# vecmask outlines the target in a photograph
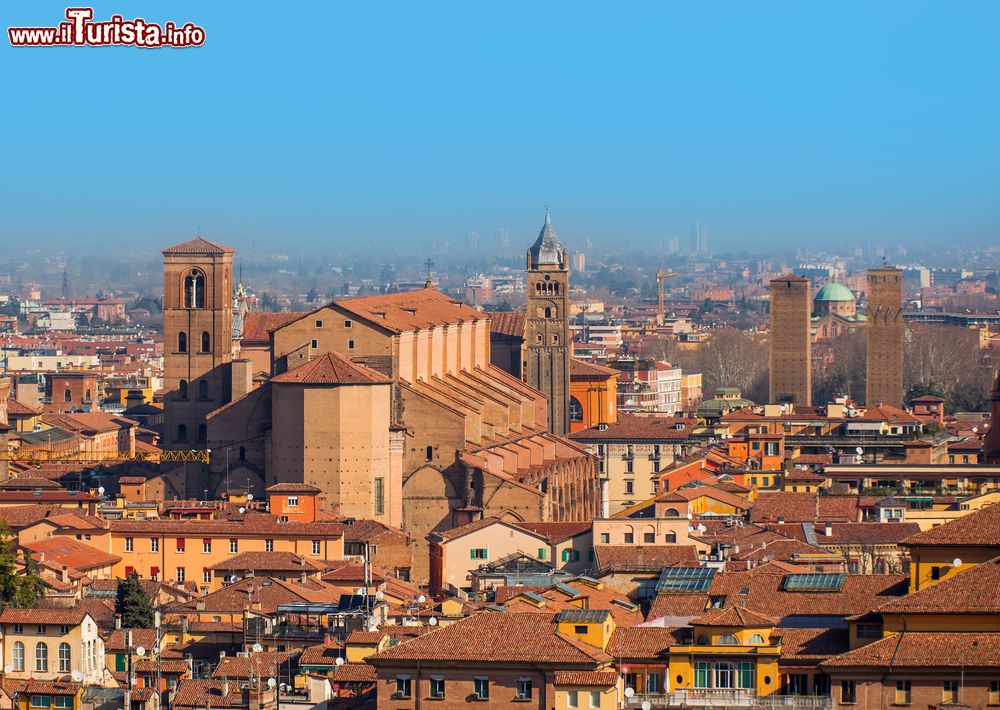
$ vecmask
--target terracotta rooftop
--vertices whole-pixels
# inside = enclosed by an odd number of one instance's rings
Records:
[[[783,518],[783,522],[802,522],[825,521],[856,522],[861,520],[862,500],[857,496],[837,496],[808,493],[782,492],[762,492],[754,502],[751,511],[751,522],[779,522],[779,518]]]
[[[916,534],[901,541],[906,545],[958,545],[1000,547],[1000,504],[992,504],[931,529]]]
[[[224,693],[224,680],[183,679],[179,684],[172,701],[172,707],[211,708],[247,707],[247,701],[238,683],[229,683],[228,693]]]
[[[692,594],[659,594],[654,598],[647,616],[647,621],[665,617],[696,617],[702,615],[705,611],[709,601],[708,594],[690,593]]]
[[[362,365],[353,362],[339,353],[327,352],[315,359],[309,361],[270,379],[271,384],[337,384],[344,385],[367,384],[387,384],[391,382],[385,375]]]
[[[323,492],[320,488],[309,484],[301,483],[289,483],[280,483],[269,486],[266,490],[267,493],[300,493],[317,494]]]
[[[612,376],[616,376],[621,374],[618,370],[575,358],[571,358],[570,363],[570,376],[571,380],[592,380],[603,381]]]
[[[277,677],[280,669],[287,672],[286,662],[290,659],[292,654],[288,652],[255,652],[249,656],[227,656],[220,659],[213,673],[213,678],[234,678],[241,679]]]
[[[336,658],[343,657],[344,651],[342,647],[323,645],[309,646],[303,650],[299,660],[299,666],[309,666],[334,667],[336,662]]]
[[[883,421],[892,424],[919,424],[920,420],[908,412],[898,408],[886,405],[874,407],[869,407],[859,419],[867,421]]]
[[[779,622],[776,618],[759,613],[739,605],[735,605],[724,609],[713,609],[690,622],[693,625],[719,627],[774,627]]]
[[[19,416],[36,416],[42,413],[42,409],[23,403],[11,397],[7,399],[7,409],[8,415]]]
[[[828,536],[822,523],[813,525],[817,545],[864,544],[896,544],[920,531],[918,523],[882,523],[878,522],[840,523],[829,523],[832,534]],[[769,524],[767,528],[790,538],[806,542],[806,534],[803,523],[786,523],[784,524]]]
[[[121,561],[122,557],[104,552],[73,538],[61,535],[21,545],[31,552],[33,558],[47,567],[59,569],[62,565],[75,570],[86,571],[96,568],[110,566]]]
[[[328,568],[325,563],[290,552],[280,551],[267,552],[259,551],[248,551],[231,556],[208,568],[217,571],[274,571],[299,573],[306,572],[310,574]]]
[[[413,291],[355,298],[335,302],[330,305],[354,315],[391,332],[398,333],[448,324],[479,320],[490,317],[463,303],[432,288],[426,288]]]
[[[880,614],[1000,614],[1000,557],[961,571],[954,575],[900,598],[888,601],[875,609]]]
[[[243,345],[265,345],[270,343],[270,333],[279,328],[306,315],[306,312],[263,312],[249,311],[244,317],[241,341]]]
[[[340,666],[334,666],[333,671],[330,677],[331,682],[338,683],[373,683],[377,681],[377,672],[374,667],[365,663],[345,663]]]
[[[571,434],[570,438],[577,441],[600,440],[646,440],[650,441],[665,440],[685,440],[690,438],[697,423],[697,420],[680,417],[656,416],[646,416],[623,413],[619,413],[617,422],[590,428]]]
[[[235,250],[229,247],[212,242],[199,236],[189,240],[175,245],[162,250],[162,254],[199,254],[203,253],[220,254],[235,253]]]
[[[967,669],[1000,667],[1000,632],[979,631],[966,633],[928,632],[895,633],[874,642],[825,661],[820,665],[825,668],[922,668],[959,667]]]
[[[515,311],[513,312],[494,312],[490,314],[491,320],[491,333],[524,339],[523,338],[525,333],[525,320],[526,314],[522,311]]]
[[[612,634],[606,648],[606,652],[617,659],[653,659],[665,657],[665,652],[670,646],[679,644],[681,637],[681,629],[669,627],[650,627],[617,628]]]
[[[80,624],[88,613],[80,608],[43,608],[21,609],[6,606],[0,613],[0,624],[38,624],[67,625],[74,626]]]
[[[849,638],[847,629],[837,628],[777,628],[773,634],[781,637],[781,648],[780,663],[797,664],[817,663],[849,650]]]
[[[596,566],[601,574],[617,571],[640,571],[659,572],[666,567],[699,567],[698,556],[694,545],[594,545]]]
[[[502,613],[483,611],[439,630],[402,643],[369,657],[368,662],[376,666],[383,664],[394,665],[400,661],[449,662],[471,661],[491,663],[576,664],[592,669],[599,662],[610,660],[601,650],[587,645],[558,632],[552,615],[536,613]]]
[[[560,685],[581,686],[604,687],[610,687],[615,685],[619,677],[617,673],[604,671],[556,671],[554,675],[554,685]]]

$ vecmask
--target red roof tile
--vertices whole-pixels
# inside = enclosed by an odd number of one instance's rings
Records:
[[[489,314],[491,318],[491,333],[519,338],[523,338],[525,334],[525,320],[526,314],[522,311],[515,311],[513,312],[494,312]]]
[[[691,625],[722,627],[738,627],[742,628],[775,627],[779,621],[773,617],[765,615],[739,605],[735,605],[724,609],[712,609],[703,615],[691,621]]]
[[[680,417],[649,416],[619,413],[617,422],[590,428],[571,434],[570,439],[577,441],[640,441],[685,440],[690,438],[697,423],[697,420]]]
[[[241,344],[246,345],[264,345],[270,343],[270,333],[285,325],[306,315],[306,312],[261,312],[249,311],[244,317]]]
[[[344,385],[367,384],[388,384],[392,381],[381,373],[353,362],[339,353],[327,352],[315,359],[309,361],[270,379],[271,384],[337,384]]]
[[[991,504],[939,526],[916,534],[902,541],[906,545],[941,545],[950,546],[959,545],[1000,547],[1000,504]]]
[[[967,633],[927,632],[894,633],[882,639],[830,659],[820,664],[824,668],[922,668],[959,667],[968,669],[1000,667],[1000,632],[968,632]]]
[[[413,291],[348,299],[334,302],[331,306],[341,309],[391,332],[411,331],[436,326],[484,319],[489,316],[432,288],[425,288]]]
[[[665,656],[665,652],[670,646],[679,644],[681,629],[670,627],[634,627],[630,628],[618,628],[612,633],[605,651],[617,659],[623,660],[640,659],[657,659]]]
[[[205,253],[218,254],[235,253],[235,250],[229,247],[212,242],[199,236],[189,240],[175,245],[162,250],[161,253],[166,254],[186,254],[191,253],[198,254]]]
[[[600,574],[604,574],[616,571],[649,571],[658,572],[665,567],[694,567],[699,565],[696,548],[692,545],[594,545],[596,564]]]
[[[605,687],[615,686],[619,677],[616,672],[592,671],[556,671],[554,675],[554,685]]]

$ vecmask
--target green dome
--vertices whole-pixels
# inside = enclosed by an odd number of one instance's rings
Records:
[[[829,283],[820,289],[813,301],[840,302],[855,301],[855,297],[849,289],[840,283]]]

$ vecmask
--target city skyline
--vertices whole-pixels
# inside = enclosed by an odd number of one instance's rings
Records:
[[[201,24],[208,32],[205,46],[183,50],[118,48],[0,48],[12,96],[26,97],[7,117],[8,150],[2,201],[10,237],[62,246],[89,240],[147,249],[200,233],[244,249],[276,242],[295,250],[348,248],[375,239],[389,248],[463,242],[473,229],[488,243],[502,226],[514,245],[531,238],[543,205],[549,204],[571,251],[577,238],[590,238],[597,248],[628,242],[645,249],[678,235],[683,245],[694,221],[707,225],[714,252],[748,244],[777,249],[802,240],[925,244],[959,238],[968,244],[996,241],[999,142],[994,129],[1000,103],[985,87],[997,62],[987,51],[998,8],[982,1],[948,13],[926,3],[828,8],[791,2],[713,10],[644,5],[627,15],[607,16],[592,5],[519,9],[503,14],[457,6],[437,10],[398,8],[386,18],[363,8],[312,6],[302,12],[312,26],[329,28],[325,42],[304,42],[250,4],[240,12],[222,5],[132,3],[126,15]],[[7,8],[7,26],[57,23],[66,7],[45,1]],[[104,2],[94,6],[95,18],[106,18],[122,8]],[[66,107],[73,107],[74,130],[65,130]]]

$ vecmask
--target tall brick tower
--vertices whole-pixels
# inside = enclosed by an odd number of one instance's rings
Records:
[[[795,275],[786,275],[770,281],[770,403],[788,402],[804,406],[812,406],[811,314],[810,283],[808,279]]]
[[[546,209],[545,221],[537,239],[527,252],[527,305],[525,333],[524,381],[547,395],[549,402],[549,432],[563,436],[569,432],[570,352],[569,339],[569,302],[568,298],[569,276],[568,256],[565,247],[561,244],[551,223],[550,214]]]
[[[994,387],[990,399],[990,428],[985,438],[983,448],[984,462],[988,464],[1000,464],[1000,371],[997,371],[994,383]]]
[[[901,408],[903,401],[903,353],[904,325],[902,313],[902,272],[895,268],[878,268],[869,270],[867,274],[867,289],[868,307],[867,322],[866,405],[870,407],[882,404]]]
[[[207,441],[206,415],[230,401],[231,390],[232,328],[232,273],[233,249],[198,238],[164,249],[164,287],[163,310],[164,348],[165,428],[161,444],[166,449],[204,448]]]

